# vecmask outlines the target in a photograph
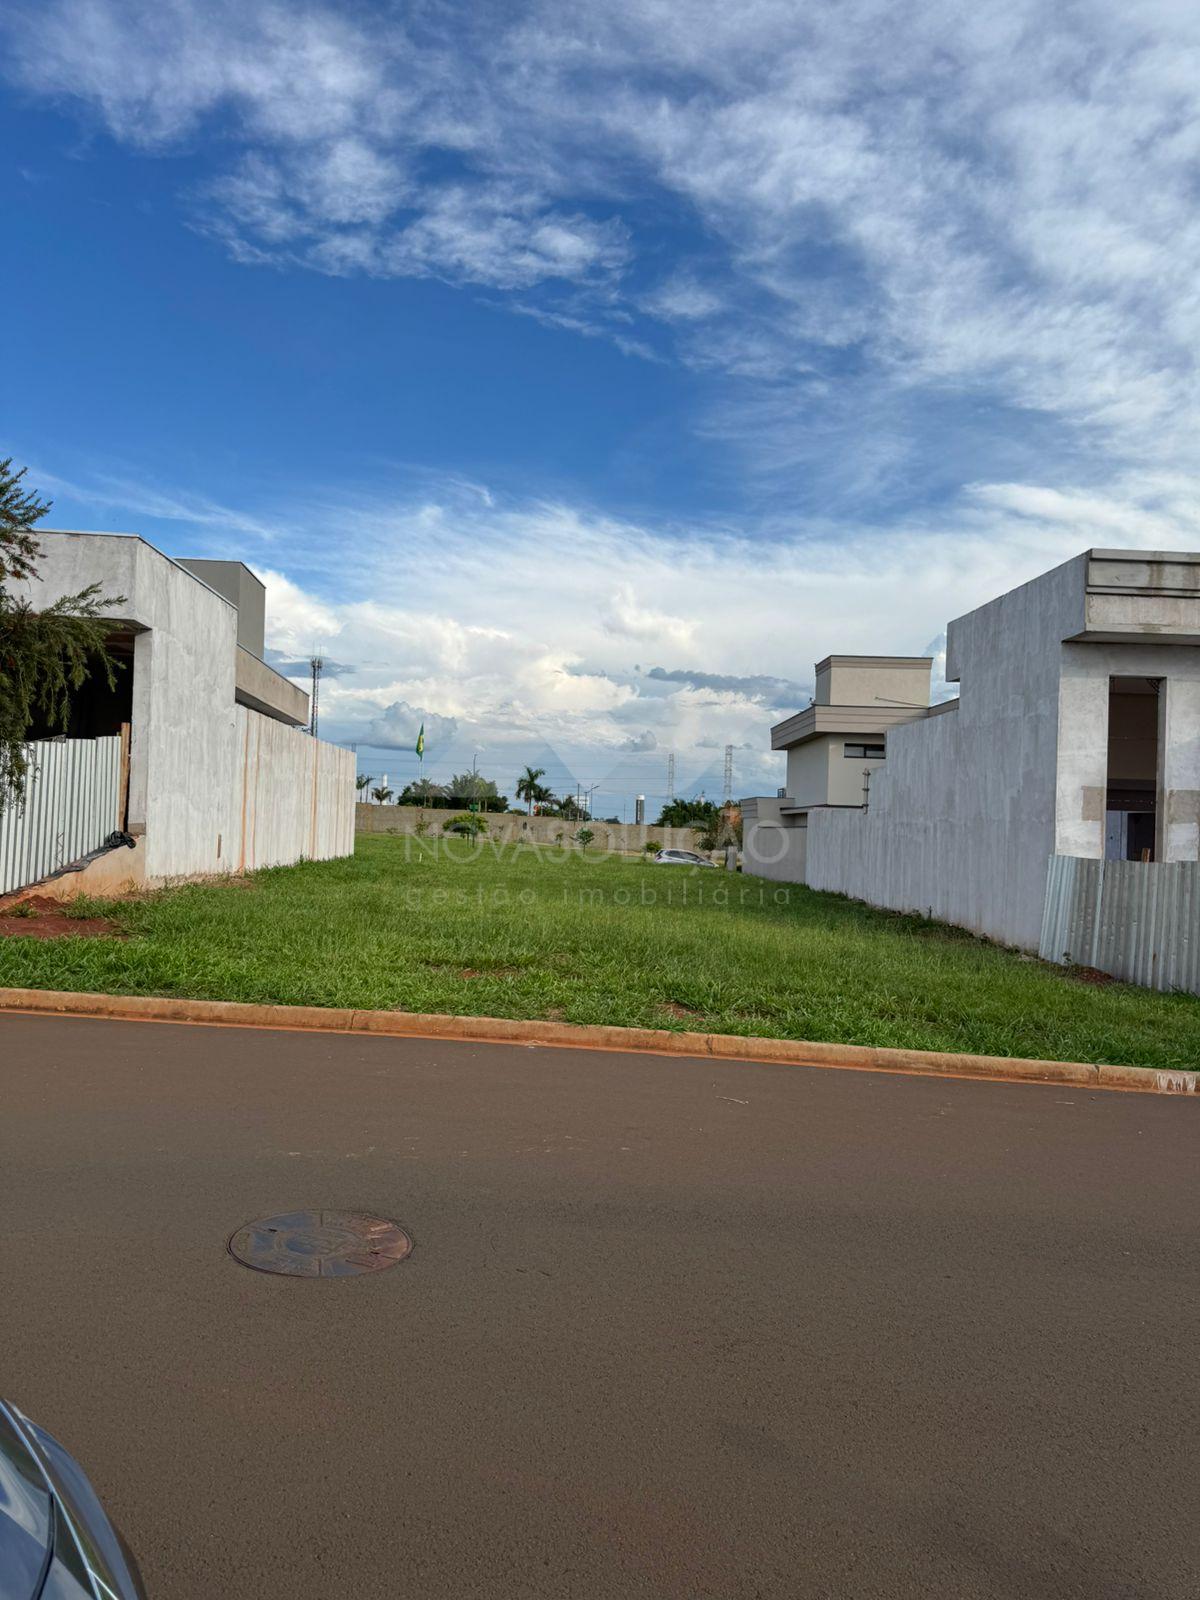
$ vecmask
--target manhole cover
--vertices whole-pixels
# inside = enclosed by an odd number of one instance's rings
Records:
[[[411,1238],[393,1221],[360,1213],[309,1210],[274,1216],[245,1225],[230,1238],[229,1251],[238,1261],[255,1270],[294,1276],[329,1277],[360,1274],[390,1268],[407,1257],[412,1248]]]

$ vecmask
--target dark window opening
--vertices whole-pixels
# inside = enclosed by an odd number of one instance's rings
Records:
[[[102,666],[95,664],[81,688],[69,692],[69,713],[66,726],[39,716],[31,725],[26,736],[31,741],[61,737],[89,739],[120,734],[122,725],[132,721],[133,652],[134,638],[130,633],[111,636],[107,645],[117,661],[114,687],[110,688]]]
[[[885,760],[885,743],[844,743],[844,758],[878,760]]]
[[[1156,859],[1160,745],[1159,730],[1162,680],[1143,677],[1112,677],[1109,682],[1109,700],[1105,848],[1105,859],[1152,861]]]

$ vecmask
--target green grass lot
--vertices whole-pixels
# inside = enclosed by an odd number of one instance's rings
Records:
[[[1093,982],[920,918],[880,913],[838,897],[724,872],[672,868],[591,853],[361,836],[353,859],[266,870],[241,879],[183,886],[125,902],[81,902],[78,913],[112,917],[128,938],[0,939],[0,985],[362,1008],[382,1008],[656,1027],[982,1053],[1192,1068],[1200,1065],[1200,999]]]

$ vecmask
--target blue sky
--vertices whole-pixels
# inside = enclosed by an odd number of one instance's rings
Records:
[[[719,787],[724,744],[734,743],[738,793],[773,790],[780,776],[766,730],[809,692],[812,662],[831,650],[924,652],[952,616],[1091,544],[1196,547],[1199,328],[1200,12],[1169,0],[1142,5],[754,0],[739,8],[671,0],[444,5],[274,4],[258,0],[42,0],[6,9],[0,191],[9,228],[6,398],[0,441],[55,498],[54,524],[139,531],[172,554],[239,555],[268,580],[270,646],[287,660],[320,645],[346,668],[326,685],[325,732],[359,745],[363,769],[405,780],[422,719],[434,775],[478,763],[507,789],[526,759],[548,766],[558,785],[598,783],[601,810],[638,791],[660,795],[671,750],[682,789]]]

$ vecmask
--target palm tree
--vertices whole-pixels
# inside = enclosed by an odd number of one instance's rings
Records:
[[[515,787],[516,797],[526,799],[528,803],[528,814],[532,815],[534,802],[545,794],[539,783],[539,779],[545,775],[545,769],[527,766],[523,774],[518,779]]]
[[[381,786],[375,788],[371,792],[376,801],[382,805],[390,798],[393,792],[390,787]]]
[[[365,774],[358,774],[356,777],[356,789],[360,795],[373,780],[373,775]]]

